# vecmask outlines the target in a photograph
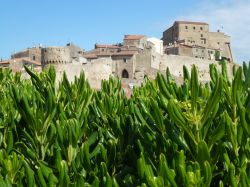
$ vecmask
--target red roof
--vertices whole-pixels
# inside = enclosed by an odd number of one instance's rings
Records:
[[[97,53],[99,54],[95,54],[98,56],[112,56],[113,53]]]
[[[141,39],[145,37],[144,35],[125,35],[124,38],[124,40],[137,40]]]
[[[175,24],[177,23],[178,24],[188,24],[201,25],[209,25],[207,23],[203,22],[199,22],[185,21],[175,21],[174,25]]]
[[[7,60],[3,61],[0,61],[0,65],[10,64],[11,63]]]
[[[95,44],[95,48],[120,48],[118,45],[110,44]]]

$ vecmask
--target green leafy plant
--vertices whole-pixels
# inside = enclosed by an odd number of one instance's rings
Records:
[[[228,77],[226,63],[221,62],[221,71],[218,71],[215,65],[210,65],[210,72],[211,82],[204,84],[199,81],[197,68],[193,66],[190,73],[184,65],[183,70],[183,81],[181,85],[177,84],[168,68],[165,75],[159,73],[155,80],[150,80],[146,77],[141,87],[134,88],[131,98],[127,98],[122,88],[121,81],[115,77],[102,81],[100,90],[92,90],[83,73],[71,83],[65,73],[60,82],[56,84],[56,73],[53,67],[39,74],[25,67],[31,79],[23,79],[19,73],[13,74],[9,69],[0,69],[0,186],[154,186],[250,186],[250,96],[249,92],[250,78],[250,65],[244,63],[242,67],[234,67],[234,76],[231,81]]]

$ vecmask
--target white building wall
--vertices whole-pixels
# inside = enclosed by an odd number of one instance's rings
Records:
[[[157,38],[153,37],[149,38],[148,37],[147,41],[153,44],[156,52],[162,55],[163,53],[163,41]]]

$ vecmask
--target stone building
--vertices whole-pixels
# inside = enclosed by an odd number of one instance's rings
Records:
[[[209,59],[222,58],[226,59],[230,62],[234,61],[233,60],[230,44],[230,37],[219,31],[215,32],[210,32],[208,23],[201,22],[177,21],[175,21],[173,25],[165,31],[163,33],[163,37],[162,39],[166,54],[171,54],[185,56],[189,56],[197,58],[205,59]]]
[[[43,49],[39,46],[40,47],[36,47],[28,48],[22,51],[15,53],[12,55],[11,54],[11,59],[23,58],[27,58],[33,61],[35,61],[39,63],[41,63],[41,49]]]
[[[19,62],[26,63],[32,63],[45,69],[50,64],[54,66],[57,72],[57,79],[58,81],[65,71],[68,77],[71,81],[83,71],[88,79],[92,87],[99,89],[102,79],[107,79],[111,76],[116,76],[122,79],[124,85],[140,85],[146,75],[153,80],[159,71],[162,72],[169,68],[175,78],[179,80],[182,75],[182,69],[185,64],[189,70],[194,63],[199,69],[199,77],[201,81],[205,81],[209,80],[209,65],[212,63],[219,65],[215,58],[218,54],[217,58],[221,57],[227,59],[231,62],[233,60],[230,45],[230,37],[221,32],[209,32],[209,24],[201,22],[192,22],[176,21],[173,26],[163,32],[163,40],[142,35],[124,35],[122,43],[114,44],[95,44],[94,49],[89,51],[85,51],[76,45],[70,43],[65,46],[56,46],[32,48],[13,54],[10,63],[16,67]],[[3,61],[0,66],[7,66]],[[234,65],[229,63],[228,66]]]
[[[93,62],[94,63],[96,59],[101,59],[110,58],[112,61],[112,74],[121,78],[134,79],[135,77],[137,57],[140,52],[144,50],[144,49],[148,44],[147,37],[143,35],[125,35],[122,44],[95,44],[95,49],[94,49],[83,54],[83,58],[84,56],[89,62]]]
[[[142,49],[146,46],[147,42],[147,37],[144,35],[125,35],[123,41],[124,46],[133,47],[134,47]]]
[[[82,56],[84,51],[79,47],[74,44],[70,43],[65,46],[54,46],[46,47],[41,49],[41,63],[43,68],[50,64],[58,65],[63,64],[68,64],[73,62],[74,61],[81,61],[80,59]]]

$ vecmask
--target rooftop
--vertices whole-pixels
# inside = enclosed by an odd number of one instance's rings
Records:
[[[125,35],[124,38],[124,40],[137,40],[141,39],[145,37],[145,35]]]
[[[4,61],[0,61],[0,65],[10,64],[10,61],[8,60],[2,60]]]
[[[201,25],[209,25],[207,23],[203,22],[199,22],[185,21],[175,21],[174,24],[188,24]]]
[[[136,51],[122,51],[112,54],[112,56],[132,56],[138,52]]]
[[[95,48],[120,48],[118,45],[110,44],[95,44]]]

